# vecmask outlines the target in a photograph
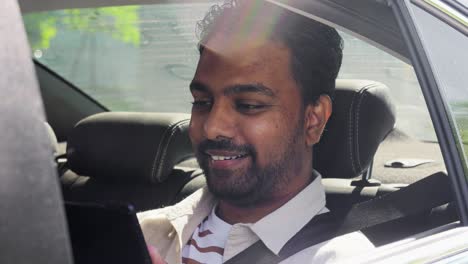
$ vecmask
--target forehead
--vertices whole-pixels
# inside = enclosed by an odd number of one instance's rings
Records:
[[[225,87],[233,84],[252,83],[261,83],[277,91],[284,90],[290,88],[295,88],[296,84],[292,77],[292,73],[290,69],[290,52],[288,48],[279,42],[273,41],[266,38],[254,38],[242,39],[236,36],[227,37],[220,35],[212,37],[204,43],[204,49],[194,79],[213,87]]]

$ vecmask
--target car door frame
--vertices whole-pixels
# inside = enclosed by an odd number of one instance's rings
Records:
[[[423,93],[434,127],[442,153],[449,178],[451,182],[456,205],[461,224],[465,227],[468,223],[468,191],[468,184],[464,168],[464,158],[460,156],[458,149],[462,146],[459,137],[455,136],[457,133],[452,125],[454,122],[450,113],[448,102],[444,94],[440,90],[440,85],[435,71],[431,65],[419,32],[415,23],[414,15],[411,11],[412,0],[389,0],[401,29],[403,37],[409,51],[411,60]]]
[[[419,30],[416,25],[415,18],[410,6],[414,0],[388,0],[387,3],[392,6],[403,34],[404,40],[408,47],[412,63],[415,70],[434,125],[451,184],[460,221],[452,223],[424,232],[413,237],[384,246],[369,254],[352,258],[349,263],[458,263],[459,260],[468,260],[468,236],[467,217],[468,186],[465,174],[465,156],[458,151],[464,148],[455,126],[445,94],[441,91],[437,73],[432,66],[429,59]]]

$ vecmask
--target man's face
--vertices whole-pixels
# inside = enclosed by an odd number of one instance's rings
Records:
[[[215,36],[207,42],[190,88],[194,100],[190,128],[190,137],[200,165],[205,173],[210,191],[220,198],[239,204],[247,204],[267,199],[282,188],[286,188],[291,178],[300,173],[304,166],[312,166],[304,163],[304,156],[307,152],[304,137],[304,114],[300,91],[292,76],[290,68],[290,54],[288,49],[279,43],[268,41],[246,41],[241,45],[229,45],[226,40]]]

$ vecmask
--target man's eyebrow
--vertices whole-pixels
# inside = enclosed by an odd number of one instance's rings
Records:
[[[196,91],[203,92],[208,92],[209,90],[208,86],[200,82],[196,81],[192,81],[190,84],[190,91],[192,92]]]
[[[275,94],[272,89],[269,88],[260,83],[257,83],[253,84],[240,84],[229,86],[229,87],[225,89],[223,93],[227,96],[234,94],[243,93],[258,93],[271,97],[275,97]]]

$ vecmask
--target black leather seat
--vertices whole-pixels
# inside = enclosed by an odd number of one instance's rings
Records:
[[[336,85],[336,93],[333,102],[333,112],[327,124],[320,142],[314,146],[314,168],[323,174],[324,178],[352,178],[358,176],[367,169],[379,145],[394,127],[396,118],[395,115],[395,110],[388,92],[388,88],[383,84],[374,81],[362,80],[337,80]]]
[[[382,83],[366,80],[336,80],[336,93],[333,103],[333,112],[320,141],[314,148],[314,168],[322,174],[327,194],[327,205],[330,209],[345,208],[362,201],[390,192],[399,190],[392,185],[378,184],[372,186],[358,182],[356,178],[366,172],[372,162],[379,145],[394,128],[396,119],[395,108],[389,95],[388,88]]]
[[[176,196],[185,184],[199,174],[196,167],[180,166],[188,163],[193,157],[188,133],[189,115],[183,114],[139,113],[126,113],[112,112],[93,115],[79,122],[75,127],[68,141],[67,150],[67,171],[60,177],[65,201],[98,202],[112,202],[131,203],[139,210],[155,208],[173,203]]]

